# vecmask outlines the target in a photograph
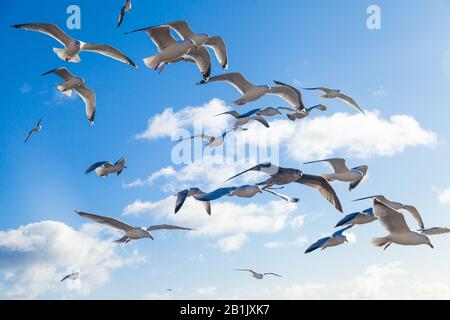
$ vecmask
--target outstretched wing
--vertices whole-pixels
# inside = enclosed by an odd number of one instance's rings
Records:
[[[305,252],[305,254],[312,252],[322,247],[327,241],[331,239],[331,237],[326,237],[319,240],[313,244],[310,247],[309,246]]]
[[[216,200],[224,196],[229,195],[229,193],[237,189],[235,188],[237,187],[228,187],[224,188],[220,188],[213,191],[209,193],[207,193],[200,195],[195,196],[195,200],[196,199],[200,201],[211,201]]]
[[[85,112],[91,126],[94,122],[96,107],[96,99],[95,92],[83,85],[84,86],[78,87],[75,89],[84,102],[85,104]]]
[[[326,179],[320,176],[310,175],[306,174],[302,174],[302,177],[295,182],[300,183],[306,185],[315,189],[319,191],[323,197],[329,201],[338,211],[343,212],[342,206],[338,197],[335,191],[331,186]]]
[[[228,68],[228,58],[227,53],[226,46],[222,37],[218,36],[214,36],[204,43],[205,46],[212,48],[214,52],[217,59],[221,65],[224,70]]]
[[[226,82],[233,86],[235,88],[242,94],[244,94],[251,90],[254,86],[254,85],[247,80],[242,74],[237,72],[232,72],[234,73],[227,73],[209,78],[209,80],[200,83],[205,84],[203,83],[218,82]]]
[[[133,227],[121,221],[114,218],[97,215],[78,211],[75,212],[82,217],[83,217],[98,223],[107,225],[114,228],[119,229],[126,232],[134,229]]]
[[[100,44],[82,43],[81,47],[81,51],[92,52],[94,52],[111,58],[136,68],[137,67],[135,63],[123,53],[120,51],[111,46],[104,44]]]
[[[268,275],[272,275],[278,277],[283,277],[281,275],[274,273],[266,273],[262,274],[265,276]]]
[[[180,210],[184,203],[188,195],[189,191],[190,190],[187,189],[180,191],[177,195],[175,210],[175,214]]]
[[[157,225],[149,227],[146,230],[150,232],[150,231],[161,230],[186,230],[190,231],[194,230],[194,229],[182,227],[177,226],[173,225],[164,224],[162,225]]]
[[[313,161],[303,163],[306,164],[311,164],[315,163],[326,162],[331,165],[331,166],[335,172],[336,173],[344,173],[350,170],[347,168],[345,159],[338,158],[334,158],[332,159],[328,159]]]
[[[418,210],[413,206],[408,205],[404,205],[404,209],[410,213],[419,225],[420,229],[424,229],[425,228],[424,223],[420,214]]]
[[[290,104],[297,108],[297,111],[301,111],[305,109],[305,107],[302,100],[302,95],[300,91],[296,88],[293,86],[284,83],[279,81],[274,81],[274,83],[278,85],[275,87],[271,87],[271,91],[270,94],[278,95],[279,96],[285,100]]]
[[[57,75],[66,81],[68,81],[75,76],[66,68],[64,67],[60,68],[59,68],[51,70],[41,75],[43,76],[47,75],[51,73]]]
[[[353,225],[349,225],[351,226],[347,226],[347,227],[337,231],[332,234],[332,237],[337,237],[342,236],[343,232],[344,232],[349,229],[353,227]]]
[[[252,119],[259,122],[265,126],[266,128],[270,128],[270,126],[266,119],[262,116],[260,115],[256,115],[251,117]]]
[[[272,175],[276,174],[279,170],[279,167],[276,166],[271,164],[272,163],[269,162],[265,163],[259,164],[240,173],[226,180],[228,181],[233,179],[241,175],[250,171],[258,171],[263,172],[267,174]]]
[[[342,93],[339,94],[339,99],[340,99],[345,102],[350,106],[357,111],[358,111],[365,115],[364,111],[361,109],[354,99]]]
[[[88,174],[94,171],[98,168],[107,164],[111,165],[113,164],[111,164],[107,161],[99,161],[101,162],[97,162],[90,166],[85,172],[85,174]]]
[[[12,27],[26,30],[39,32],[47,35],[53,38],[62,44],[66,47],[74,40],[70,37],[56,25],[48,23],[30,23],[28,24],[23,24],[13,25]]]
[[[204,79],[209,79],[209,78],[211,74],[211,59],[208,50],[204,47],[201,47],[197,48],[193,48],[188,51],[187,56],[191,57],[195,62],[202,75]]]

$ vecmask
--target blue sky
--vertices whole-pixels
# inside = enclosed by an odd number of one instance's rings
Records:
[[[90,1],[0,1],[3,26],[0,31],[3,42],[0,142],[0,200],[3,209],[0,218],[0,286],[0,298],[73,298],[78,299],[115,298],[343,298],[400,297],[450,298],[450,278],[446,270],[450,240],[445,236],[431,238],[436,248],[391,246],[385,253],[370,244],[370,238],[386,233],[377,222],[352,230],[354,243],[305,256],[307,244],[331,232],[341,216],[314,192],[303,187],[291,186],[285,191],[302,199],[298,206],[289,206],[265,195],[245,201],[231,198],[213,204],[213,216],[209,218],[190,201],[184,217],[201,216],[191,221],[166,214],[173,192],[191,184],[199,184],[204,188],[221,185],[214,179],[185,177],[187,169],[171,162],[172,141],[164,132],[155,133],[151,119],[172,107],[172,115],[188,106],[195,107],[178,115],[194,114],[197,107],[228,108],[239,94],[226,84],[194,85],[201,78],[195,66],[186,64],[171,65],[160,75],[144,66],[141,60],[156,53],[156,49],[146,34],[123,35],[126,31],[185,18],[194,30],[223,36],[227,45],[231,71],[239,71],[256,84],[270,84],[273,79],[304,86],[321,85],[340,88],[354,97],[370,115],[370,121],[354,114],[350,108],[335,101],[328,102],[329,110],[294,125],[279,117],[271,130],[284,127],[299,145],[284,141],[281,146],[281,165],[317,174],[329,170],[323,165],[304,166],[309,146],[315,148],[310,156],[347,157],[350,166],[369,164],[369,178],[351,194],[344,183],[333,183],[347,213],[367,208],[371,202],[351,203],[354,198],[381,193],[393,200],[415,205],[422,213],[427,226],[449,226],[450,173],[442,169],[450,159],[448,136],[450,68],[450,3],[446,1],[346,1],[345,6],[335,1],[256,1],[228,1],[226,5],[218,6],[216,1],[133,1],[133,7],[118,30],[115,25],[122,0],[97,3]],[[176,222],[210,230],[209,221],[239,214],[239,210],[249,210],[271,221],[271,214],[280,215],[280,225],[235,230],[209,231],[190,236],[183,233],[156,233],[156,241],[137,241],[121,248],[108,244],[116,235],[89,225],[73,213],[74,209],[118,217],[137,226]],[[51,49],[60,45],[52,39],[40,34],[9,28],[13,23],[52,22],[66,30],[67,6],[77,4],[81,9],[81,30],[67,31],[70,35],[86,42],[109,43],[124,52],[140,66],[137,70],[98,54],[82,53],[80,64],[69,64],[60,60]],[[63,99],[54,87],[59,80],[54,76],[40,77],[43,72],[63,66],[85,79],[88,86],[96,91],[97,109],[95,126],[88,126],[81,99]],[[77,249],[85,254],[83,262],[91,275],[81,279],[86,291],[69,291],[56,280],[74,262]],[[126,155],[129,168],[119,177],[113,176],[103,179],[83,173],[89,165],[100,160],[114,160]],[[44,221],[60,222],[56,248],[27,234],[29,225],[35,223],[36,232],[46,240],[50,230]],[[251,268],[283,274],[284,278],[259,281],[235,272],[233,268]],[[156,179],[152,185],[130,188],[125,185],[171,166],[177,174]],[[368,30],[366,9],[371,3],[381,7],[382,30]],[[243,110],[264,106],[281,106],[285,103],[275,97],[265,97],[260,101],[244,106]],[[44,118],[42,132],[25,145],[22,140],[40,117]],[[227,238],[243,240],[239,247],[226,253],[221,246]],[[305,104],[310,105],[322,102],[316,92],[304,92]],[[136,200],[145,207],[140,214],[123,215]],[[78,247],[59,248],[84,235],[90,239]],[[362,129],[368,145],[350,148]],[[135,139],[147,129],[155,135],[147,139]],[[213,74],[221,72],[218,62],[213,58]],[[336,146],[322,145],[323,141],[337,141]],[[167,296],[166,287],[175,289],[174,294]],[[279,244],[279,248],[267,248],[270,242]],[[223,211],[214,216],[214,207]],[[360,122],[362,128],[349,125]],[[400,289],[406,282],[410,287]]]

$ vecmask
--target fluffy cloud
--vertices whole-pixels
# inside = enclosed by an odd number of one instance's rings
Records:
[[[62,223],[53,221],[44,221],[23,226],[15,230],[5,231],[0,231],[0,272],[4,274],[3,283],[7,289],[5,294],[11,298],[24,298],[28,299],[35,298],[47,293],[56,292],[62,292],[87,295],[91,290],[108,282],[111,271],[129,263],[141,261],[135,251],[131,257],[121,257],[116,253],[115,246],[110,240],[103,241],[97,240],[98,230],[87,227],[78,231]],[[80,288],[75,292],[68,292],[67,287],[59,282],[71,266],[76,266],[81,272]]]
[[[229,252],[238,251],[241,247],[248,239],[248,237],[243,233],[233,235],[229,236],[219,239],[216,245],[220,248],[221,251],[225,252]]]
[[[308,238],[304,236],[301,236],[296,239],[292,241],[288,241],[280,240],[270,241],[264,244],[265,247],[268,248],[272,249],[283,248],[291,246],[297,246],[302,247],[309,242]]]
[[[195,291],[198,295],[203,296],[211,296],[215,295],[217,290],[216,287],[212,286],[208,286],[210,287],[200,288],[196,289]]]
[[[450,188],[446,189],[434,189],[437,191],[438,195],[438,201],[443,204],[447,204],[450,203]]]

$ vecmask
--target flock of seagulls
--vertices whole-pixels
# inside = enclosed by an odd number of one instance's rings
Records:
[[[162,72],[168,65],[182,62],[195,63],[203,79],[196,84],[203,85],[216,82],[225,82],[233,86],[242,96],[232,102],[238,107],[257,101],[265,95],[275,95],[288,103],[290,107],[276,107],[256,108],[246,112],[234,110],[222,113],[215,116],[232,116],[235,120],[232,126],[217,137],[201,134],[178,140],[202,139],[207,142],[206,147],[217,147],[224,144],[227,134],[249,130],[243,127],[251,121],[256,121],[270,129],[270,125],[266,118],[285,114],[289,120],[294,121],[306,118],[316,109],[323,112],[328,110],[327,106],[321,104],[305,107],[300,89],[323,92],[322,99],[339,99],[361,114],[366,114],[354,99],[340,90],[323,87],[298,88],[280,81],[274,81],[274,85],[256,85],[247,80],[241,72],[230,72],[212,76],[210,48],[224,72],[228,67],[228,54],[224,39],[219,35],[212,36],[208,34],[194,32],[185,19],[134,30],[125,34],[145,32],[156,46],[158,53],[142,60],[148,68]],[[348,169],[345,159],[335,158],[308,162],[304,164],[328,163],[334,172],[317,175],[306,174],[300,169],[279,167],[269,162],[256,165],[231,177],[227,182],[251,171],[261,172],[268,175],[267,180],[254,184],[219,188],[208,193],[195,186],[176,193],[174,214],[179,213],[187,199],[191,198],[202,203],[208,216],[212,216],[212,202],[224,197],[251,198],[266,193],[296,204],[300,199],[274,191],[294,183],[304,185],[314,189],[339,212],[344,212],[342,205],[330,182],[338,181],[349,183],[349,192],[357,188],[368,172],[368,165],[363,165]],[[426,228],[418,210],[413,206],[391,201],[380,195],[355,200],[372,199],[372,207],[359,212],[349,214],[337,222],[335,228],[341,228],[330,236],[321,239],[308,247],[305,253],[310,253],[318,249],[324,249],[341,245],[348,241],[344,233],[357,225],[362,225],[378,221],[389,232],[385,237],[372,238],[372,244],[387,249],[392,243],[400,245],[427,245],[433,248],[428,236],[449,233],[450,229],[440,227]],[[50,23],[28,23],[11,26],[15,28],[43,33],[58,41],[64,47],[52,49],[63,62],[79,63],[81,52],[94,52],[116,60],[137,69],[136,64],[122,52],[112,46],[104,44],[87,43],[74,39],[55,25]],[[79,211],[74,211],[81,217],[123,232],[123,236],[114,242],[123,243],[140,239],[154,239],[152,232],[162,230],[177,230],[192,231],[196,229],[167,224],[144,227],[134,227],[115,218]],[[96,96],[94,91],[87,87],[84,79],[73,75],[65,66],[47,72],[42,75],[54,74],[62,78],[63,82],[55,85],[62,94],[69,96],[75,91],[83,100],[89,123],[93,126],[96,109]],[[94,172],[101,178],[113,174],[119,175],[127,168],[124,156],[113,164],[108,161],[100,161],[93,164],[86,170],[86,174]],[[120,10],[117,27],[121,26],[125,16],[132,8],[131,0],[126,0]],[[420,228],[416,232],[410,229],[401,210],[408,212],[415,220]],[[259,281],[268,275],[282,277],[275,273],[258,273],[251,269],[235,269],[239,271],[248,272]],[[31,136],[40,132],[42,127],[40,119],[26,137],[25,144]],[[76,272],[64,277],[61,281],[79,279],[80,273]],[[31,54],[37,56],[37,48]]]

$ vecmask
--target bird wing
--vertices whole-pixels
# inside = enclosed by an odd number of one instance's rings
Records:
[[[342,229],[337,231],[332,234],[332,237],[335,237],[342,236],[343,232],[344,232],[349,229],[353,227],[353,225],[349,225],[351,226],[348,226]]]
[[[216,200],[222,197],[227,195],[232,191],[236,189],[236,187],[227,187],[225,188],[220,188],[213,191],[209,193],[205,193],[200,195],[195,196],[195,200],[196,199],[200,201],[211,201]]]
[[[73,275],[72,274],[64,276],[60,282],[62,282],[68,279]]]
[[[333,159],[327,159],[314,161],[308,162],[303,163],[306,164],[310,164],[322,162],[326,162],[329,163],[335,172],[336,173],[344,173],[348,171],[349,171],[345,163],[345,159],[335,158]]]
[[[323,87],[314,87],[310,88],[302,88],[305,90],[317,90],[321,91],[326,94],[334,91],[335,90]]]
[[[211,210],[211,203],[208,201],[202,201],[204,207],[207,213],[207,214],[211,216],[212,211]]]
[[[266,275],[272,275],[278,277],[283,277],[281,275],[274,273],[266,273],[262,274],[265,276]]]
[[[27,143],[34,131],[34,129],[33,129],[31,130],[30,130],[24,142],[25,143]]]
[[[320,239],[314,243],[309,247],[307,249],[305,252],[305,254],[309,253],[318,249],[322,247],[327,241],[331,239],[331,237],[326,237],[321,239]]]
[[[124,4],[121,9],[119,15],[117,26],[118,27],[120,27],[121,24],[125,15],[126,9],[126,4]]]
[[[297,198],[293,198],[282,194],[266,188],[267,189],[261,189],[264,191],[270,193],[283,199],[289,202],[295,203],[299,201],[299,199]]]
[[[272,175],[278,172],[280,168],[268,162],[269,163],[265,163],[259,164],[240,173],[226,180],[228,181],[233,179],[241,175],[250,171],[258,171],[266,173],[270,175]]]
[[[241,117],[240,113],[238,111],[234,110],[230,111],[229,111],[218,114],[215,116],[226,115],[230,115],[236,118]]]
[[[361,109],[354,99],[342,93],[339,94],[339,99],[343,100],[345,102],[354,109],[360,112],[365,115],[364,111]]]
[[[270,128],[270,125],[269,124],[263,116],[259,115],[254,115],[256,116],[252,116],[251,119],[252,119],[259,122],[265,126],[266,128]]]
[[[48,23],[30,23],[28,24],[23,24],[13,25],[12,27],[26,30],[40,32],[49,36],[53,38],[62,44],[66,47],[74,40],[70,37],[56,25]]]
[[[244,114],[238,115],[237,118],[246,118],[251,116],[255,114],[262,109],[260,108],[256,108],[258,109],[253,109]]]
[[[311,175],[303,174],[301,178],[295,182],[300,183],[306,185],[315,189],[319,191],[323,197],[329,201],[338,211],[343,212],[342,206],[338,197],[336,193],[326,179],[320,176]]]
[[[91,126],[94,122],[96,107],[96,99],[95,92],[83,85],[84,86],[74,88],[85,103],[85,111]]]
[[[213,82],[226,82],[228,83],[237,89],[241,94],[245,94],[246,93],[254,87],[254,85],[247,80],[241,73],[235,72],[231,72],[233,73],[226,73],[216,76],[209,78],[208,82],[206,83]]]
[[[184,190],[179,192],[177,195],[175,210],[175,214],[180,210],[184,203],[188,195],[189,191],[190,190],[186,189]]]
[[[82,212],[76,211],[76,213],[80,215],[80,216],[91,220],[98,223],[107,225],[114,228],[122,230],[126,232],[134,229],[133,227],[121,221],[114,218],[108,217]]]
[[[421,229],[423,229],[425,228],[424,223],[420,214],[418,210],[413,206],[408,205],[404,205],[404,209],[410,213],[416,221]]]
[[[67,81],[74,77],[73,75],[67,68],[63,67],[61,68],[59,68],[51,70],[41,75],[43,76],[47,75],[51,73],[57,75],[66,81]]]
[[[362,174],[361,178],[351,183],[349,187],[349,191],[351,191],[357,187],[364,178],[367,173],[368,169],[368,166],[365,165],[363,166],[356,167],[351,169],[354,170],[355,170],[361,173]]]
[[[396,233],[402,233],[411,231],[408,226],[402,213],[398,212],[376,198],[375,197],[373,204],[374,215],[376,216],[381,223],[385,229],[387,229],[391,234]]]
[[[197,48],[193,47],[195,48],[191,48],[187,54],[190,57],[194,60],[202,75],[204,79],[209,79],[209,78],[211,74],[211,60],[210,55],[208,51],[205,47],[201,47]]]
[[[258,273],[253,270],[249,269],[235,269],[235,271],[239,271],[248,272],[252,273],[252,275],[257,275]]]
[[[450,229],[445,227],[446,228],[438,227],[432,227],[434,228],[425,229],[421,229],[420,232],[425,235],[438,235],[448,233],[450,232]]]
[[[153,27],[148,27],[140,29],[135,30],[127,33],[132,33],[141,31],[145,31],[151,39],[158,49],[158,51],[162,51],[169,46],[177,42],[172,35],[170,31],[170,27],[168,26],[151,26]]]
[[[187,39],[191,39],[193,35],[194,34],[189,25],[187,21],[183,20],[179,20],[177,21],[176,21],[165,24],[166,25],[173,29],[183,40]]]
[[[37,122],[36,127],[39,127],[41,124],[43,120],[43,118],[42,118]]]
[[[150,231],[161,230],[187,230],[191,231],[195,229],[181,227],[173,225],[164,224],[162,225],[157,225],[146,228],[146,230],[150,232]]]
[[[279,96],[285,100],[292,105],[298,108],[298,112],[305,109],[305,107],[302,100],[302,95],[300,91],[296,88],[293,86],[284,83],[279,81],[274,81],[274,83],[278,85],[274,87],[271,87],[271,91],[270,94],[274,94]]]
[[[213,49],[214,52],[217,59],[221,65],[223,69],[227,69],[228,67],[228,59],[226,47],[225,43],[222,37],[220,36],[213,36],[215,37],[211,37],[208,41],[206,41],[204,45]]]
[[[111,165],[113,164],[111,164],[107,161],[99,161],[101,162],[97,162],[92,165],[86,170],[85,174],[88,174],[92,172],[98,168],[102,166],[107,164]]]
[[[92,52],[94,52],[111,58],[131,66],[136,68],[137,67],[135,63],[123,53],[120,51],[111,46],[104,44],[100,44],[82,43],[81,47],[81,51]]]
[[[121,158],[114,163],[114,166],[121,165],[125,165],[125,161],[126,161],[125,157],[123,157]]]
[[[361,213],[357,212],[356,212],[347,215],[338,222],[335,226],[335,227],[339,227],[344,225],[350,222]]]
[[[208,135],[202,134],[198,134],[200,135],[195,135],[188,138],[181,139],[176,142],[180,142],[182,141],[192,139],[199,138],[209,141],[207,142],[211,142],[216,138]]]

